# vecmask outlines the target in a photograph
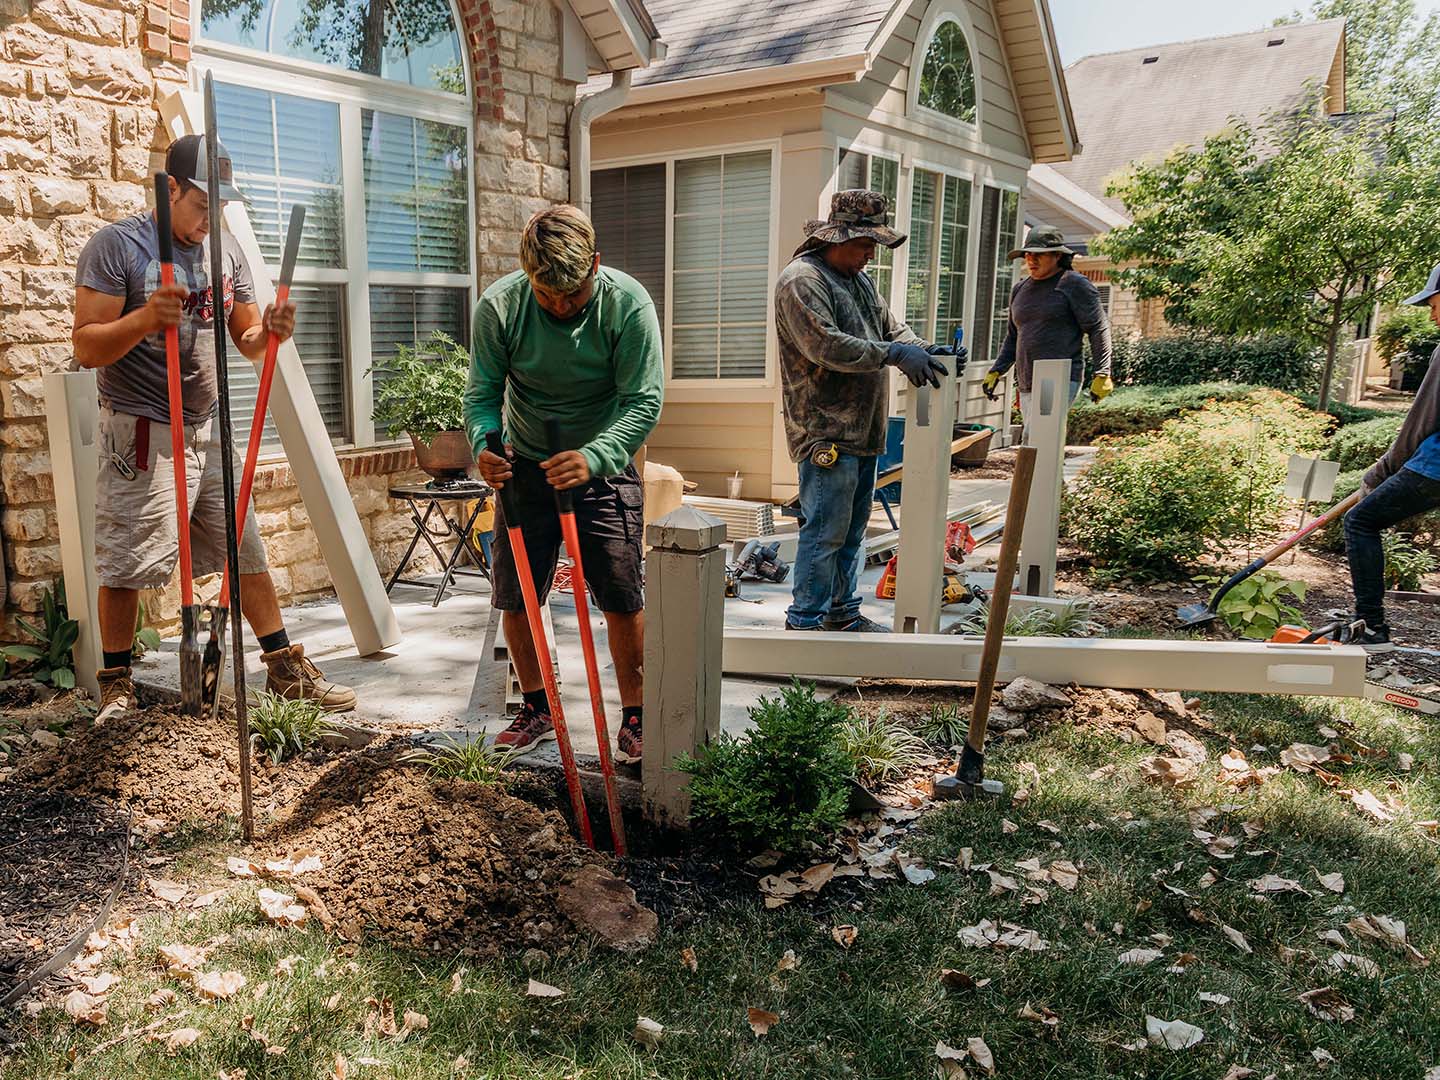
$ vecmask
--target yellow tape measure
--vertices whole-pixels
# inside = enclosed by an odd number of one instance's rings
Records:
[[[813,449],[810,459],[815,466],[823,468],[833,467],[839,460],[839,448],[833,444],[818,446]]]

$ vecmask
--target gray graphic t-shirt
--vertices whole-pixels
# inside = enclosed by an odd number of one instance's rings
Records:
[[[159,286],[159,257],[157,227],[153,215],[144,212],[103,227],[89,240],[78,259],[75,284],[125,299],[122,315],[144,306]],[[178,330],[184,418],[188,424],[200,423],[213,413],[216,397],[213,301],[209,284],[208,241],[200,245],[174,244],[175,282],[189,290]],[[98,369],[99,400],[113,411],[144,417],[161,424],[169,423],[164,331],[149,335],[115,363]],[[239,252],[225,248],[224,312],[227,322],[235,302],[255,303],[255,293],[249,269]]]

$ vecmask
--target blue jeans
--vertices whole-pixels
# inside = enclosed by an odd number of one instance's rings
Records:
[[[1344,516],[1344,531],[1356,605],[1355,612],[1371,629],[1385,626],[1383,603],[1384,593],[1384,557],[1381,533],[1411,517],[1440,507],[1440,482],[1403,467],[1382,483]]]
[[[793,582],[793,602],[787,613],[788,625],[810,629],[823,623],[842,624],[853,620],[860,614],[861,602],[857,589],[859,562],[871,510],[876,474],[877,457],[841,454],[835,465],[825,469],[806,460],[799,464],[800,507],[805,520],[799,532]]]

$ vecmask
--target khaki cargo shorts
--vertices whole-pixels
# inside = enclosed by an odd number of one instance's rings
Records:
[[[141,589],[162,587],[170,581],[179,558],[171,439],[168,425],[100,408],[99,465],[95,529],[96,565],[99,584],[110,588]],[[185,425],[185,458],[193,574],[197,578],[223,571],[225,564],[225,535],[222,468],[217,417],[196,425]],[[261,573],[269,568],[252,505],[248,510],[239,553],[241,574]],[[148,432],[136,433],[139,425],[148,425]]]

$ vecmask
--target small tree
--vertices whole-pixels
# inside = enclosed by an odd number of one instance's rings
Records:
[[[1399,128],[1386,117],[1351,118],[1344,123],[1319,117],[1318,110],[1302,109],[1297,114],[1277,115],[1257,128],[1239,120],[1198,148],[1179,150],[1158,164],[1141,164],[1111,186],[1111,194],[1122,198],[1134,223],[1111,233],[1099,244],[1105,255],[1124,267],[1116,278],[1144,298],[1163,298],[1170,321],[1224,334],[1289,333],[1325,348],[1319,408],[1328,409],[1334,366],[1345,327],[1368,319],[1378,303],[1397,300],[1427,269],[1440,247],[1440,176],[1429,131]]]

